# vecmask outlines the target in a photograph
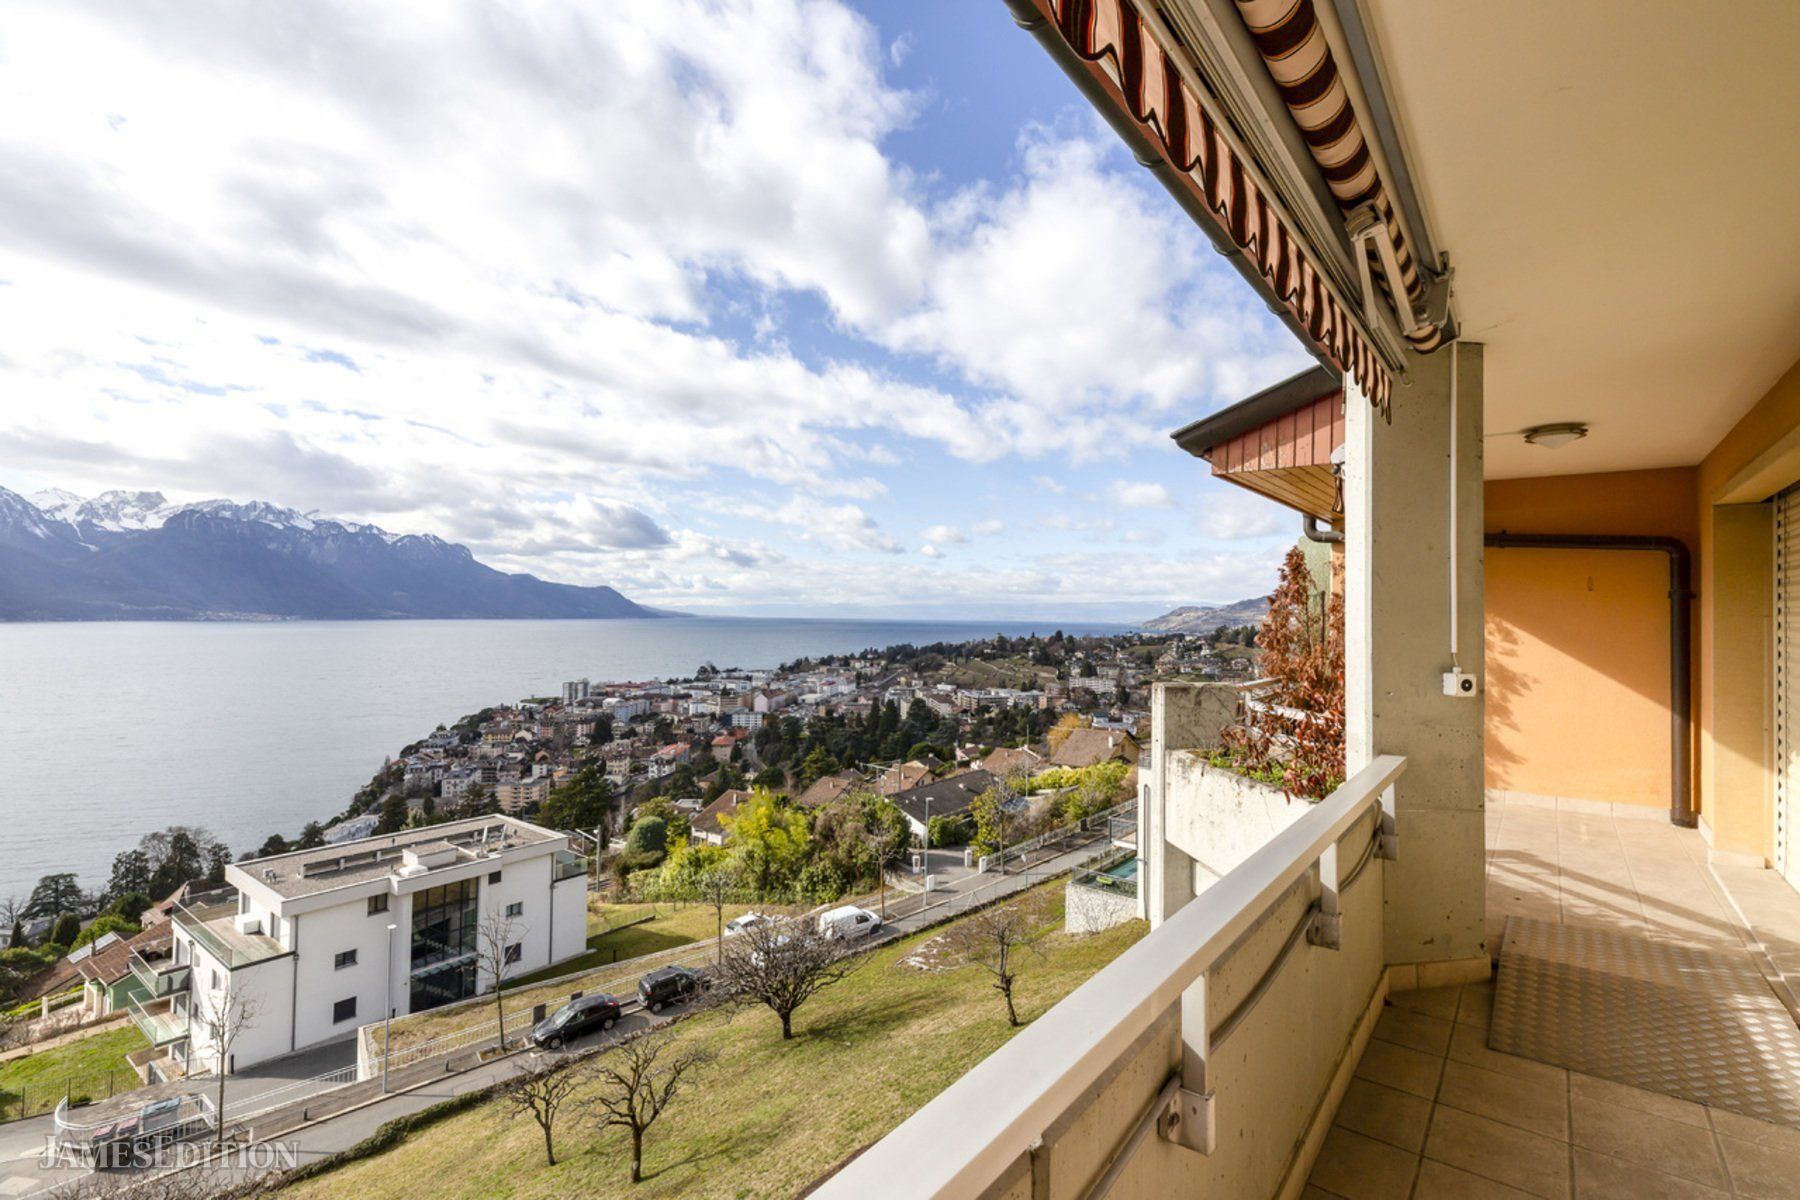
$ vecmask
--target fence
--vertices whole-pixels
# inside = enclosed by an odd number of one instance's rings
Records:
[[[0,1122],[15,1121],[52,1112],[66,1099],[73,1106],[109,1099],[116,1095],[142,1087],[142,1082],[129,1067],[51,1076],[21,1083],[13,1087],[0,1086]]]
[[[1011,863],[1029,863],[1033,856],[1052,857],[1101,839],[1122,836],[1119,832],[1127,820],[1131,831],[1135,833],[1135,799],[1091,815],[1071,825],[1062,826],[1003,849],[997,855],[984,856],[982,870],[1006,873]]]

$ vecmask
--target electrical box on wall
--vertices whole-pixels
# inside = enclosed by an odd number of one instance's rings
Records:
[[[1472,697],[1480,691],[1479,680],[1475,674],[1458,669],[1443,673],[1442,677],[1443,691],[1447,696]]]

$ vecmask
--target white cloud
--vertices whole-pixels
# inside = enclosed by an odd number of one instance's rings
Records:
[[[617,582],[654,600],[782,594],[806,550],[901,551],[863,507],[888,495],[880,475],[917,451],[979,463],[1023,454],[1070,462],[1162,441],[1173,410],[1199,410],[1298,355],[1184,219],[1148,186],[1095,120],[1023,137],[1016,174],[934,201],[925,181],[883,150],[922,102],[883,76],[910,52],[835,0],[496,8],[313,1],[272,15],[219,0],[150,0],[134,5],[20,0],[0,44],[0,385],[8,398],[0,458],[42,485],[163,488],[172,498],[251,497],[465,541],[485,560],[558,579]],[[734,472],[785,501],[761,505],[793,534],[722,538],[708,521],[749,515],[740,495],[715,508],[668,499]],[[827,357],[790,348],[783,319],[795,292],[823,305],[847,349]],[[923,536],[931,551],[1002,531],[997,518],[972,524],[925,493],[916,521],[951,515],[958,537]],[[1013,579],[997,569],[942,576],[972,586]]]
[[[771,514],[774,519],[793,528],[804,539],[835,550],[899,553],[902,549],[895,540],[882,531],[876,521],[855,504],[827,505],[806,497],[796,496]]]
[[[943,558],[943,551],[933,544],[928,542],[920,547],[919,553],[925,557],[933,559]]]
[[[943,524],[931,525],[923,531],[923,537],[929,542],[940,545],[959,544],[966,543],[968,539],[961,529],[953,525]]]
[[[1113,483],[1108,490],[1108,496],[1112,502],[1124,507],[1140,509],[1157,509],[1171,507],[1172,500],[1166,487],[1160,483],[1145,481],[1130,481],[1120,480]]]
[[[1271,501],[1233,490],[1210,495],[1199,503],[1198,529],[1204,537],[1220,540],[1240,540],[1280,535],[1294,535],[1299,523],[1299,517],[1288,509]]]

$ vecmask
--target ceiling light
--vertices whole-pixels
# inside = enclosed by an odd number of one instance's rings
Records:
[[[1541,425],[1523,431],[1524,440],[1528,443],[1550,449],[1556,449],[1586,437],[1590,428],[1584,423],[1572,422]]]

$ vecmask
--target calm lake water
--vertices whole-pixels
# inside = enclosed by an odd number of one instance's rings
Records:
[[[655,620],[0,624],[0,815],[8,847],[0,859],[0,896],[25,893],[42,873],[71,869],[90,890],[104,885],[113,857],[145,832],[172,824],[203,825],[241,854],[274,832],[292,835],[308,820],[330,820],[388,756],[437,726],[488,705],[557,692],[564,679],[645,679],[687,674],[704,662],[747,668],[770,667],[805,655],[1032,631],[1107,632],[1119,627],[1090,623],[924,622],[718,618]]]

